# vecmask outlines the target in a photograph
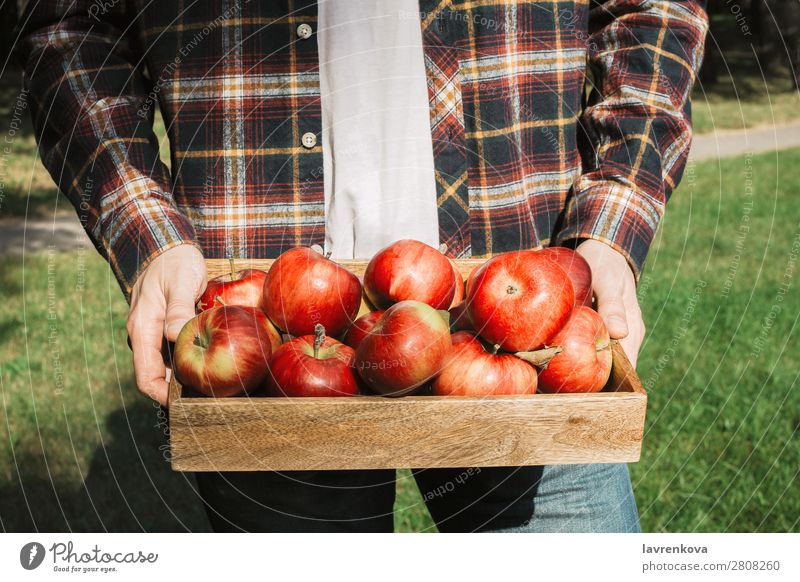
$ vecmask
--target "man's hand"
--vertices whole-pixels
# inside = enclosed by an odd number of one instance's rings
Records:
[[[195,302],[206,288],[207,274],[203,256],[194,245],[184,244],[166,251],[154,259],[138,278],[132,290],[129,316],[127,322],[127,329],[131,342],[137,386],[142,393],[166,406],[168,394],[167,372],[162,353],[163,338],[174,342],[184,324],[195,315]]]
[[[594,240],[586,240],[578,245],[576,249],[586,260],[591,267],[593,288],[597,310],[605,322],[611,338],[619,339],[623,349],[635,368],[640,347],[644,338],[645,328],[636,294],[636,286],[632,270],[624,256],[607,244]]]

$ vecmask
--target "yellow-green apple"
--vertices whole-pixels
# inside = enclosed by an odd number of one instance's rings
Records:
[[[312,335],[317,324],[322,324],[330,335],[339,336],[350,326],[357,316],[361,301],[361,285],[357,277],[347,269],[328,259],[313,249],[304,247],[292,249],[282,254],[272,265],[267,274],[263,289],[263,307],[267,315],[278,328],[293,336]]]
[[[386,309],[395,303],[405,300],[413,300],[423,302],[437,309],[449,309],[456,291],[456,282],[455,271],[449,259],[437,249],[416,240],[400,240],[379,251],[369,262],[364,275],[364,290],[371,303],[378,309]]]
[[[174,369],[178,381],[184,386],[209,396],[226,397],[250,392],[264,385],[268,372],[268,366],[271,353],[270,332],[255,315],[255,311],[236,306],[220,306],[202,312],[185,324],[175,342]]]
[[[470,332],[463,331],[452,334],[452,346],[448,353],[443,369],[433,382],[433,394],[443,396],[476,396],[534,394],[537,388],[537,371],[532,365],[511,354],[497,352],[497,347],[488,352],[477,337]]]
[[[270,362],[270,375],[268,379],[268,394],[275,396],[300,397],[319,397],[352,396],[359,393],[359,385],[353,365],[355,351],[350,347],[326,336],[323,326],[318,325],[314,336],[309,335],[295,338],[281,346],[273,355]]]
[[[610,375],[612,364],[609,333],[600,315],[589,307],[577,306],[564,326],[552,340],[553,345],[560,346],[562,351],[554,356],[539,373],[540,392],[559,393],[598,392],[605,386]]]
[[[466,299],[467,307],[474,330],[489,343],[500,345],[503,350],[513,352],[534,350],[546,345],[565,323],[574,304],[574,292],[571,281],[564,270],[555,262],[535,251],[517,251],[499,254],[483,263],[470,277]]]
[[[398,396],[411,393],[422,386],[440,372],[446,355],[451,346],[449,328],[445,318],[436,310],[423,302],[407,300],[395,304],[387,310],[360,344],[356,351],[356,369],[363,380],[373,391],[390,396]]]

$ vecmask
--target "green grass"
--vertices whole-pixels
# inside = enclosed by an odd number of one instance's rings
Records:
[[[797,325],[800,302],[797,292],[800,244],[800,215],[795,198],[800,178],[794,170],[800,162],[800,150],[704,163],[689,169],[670,206],[639,288],[640,299],[649,331],[638,369],[650,395],[644,451],[641,462],[633,466],[633,479],[645,530],[653,531],[797,531],[800,501],[796,493],[800,454],[796,441],[800,415],[798,334]]]
[[[716,131],[740,130],[762,126],[786,124],[800,120],[800,95],[789,79],[788,72],[774,73],[764,73],[760,70],[753,54],[747,46],[738,50],[730,50],[725,53],[725,63],[720,64],[720,75],[716,83],[697,83],[692,96],[692,119],[693,129],[696,134],[704,134]]]
[[[639,289],[649,333],[640,360],[640,373],[650,395],[642,461],[631,468],[645,531],[798,531],[800,499],[796,494],[800,449],[796,440],[800,419],[798,332],[797,258],[789,253],[800,232],[800,215],[795,198],[800,188],[800,150],[693,165],[671,202]],[[136,394],[124,328],[126,307],[106,265],[89,249],[85,252],[0,259],[0,285],[5,295],[0,307],[0,382],[3,404],[0,414],[0,509],[3,530],[205,530],[208,526],[189,479],[170,471],[159,447],[164,445],[157,410]],[[397,531],[430,531],[433,527],[408,471],[399,477],[396,522]],[[744,223],[750,230],[737,247],[737,234]],[[777,303],[781,311],[765,324],[764,320]],[[752,194],[745,190],[748,175],[753,180]]]

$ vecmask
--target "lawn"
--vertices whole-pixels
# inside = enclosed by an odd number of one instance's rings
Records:
[[[797,256],[800,251],[800,212],[796,203],[800,150],[691,165],[672,201],[638,289],[649,332],[640,361],[640,373],[650,395],[643,459],[631,469],[645,531],[798,531],[800,499],[796,494],[800,451],[796,438],[800,420],[798,332]],[[0,286],[5,294],[0,310],[0,522],[4,530],[204,531],[208,527],[190,480],[171,471],[164,457],[163,425],[157,409],[136,394],[124,327],[126,307],[107,267],[91,248],[71,254],[49,253],[0,260]],[[431,521],[407,472],[400,472],[395,529],[402,531],[431,530]]]

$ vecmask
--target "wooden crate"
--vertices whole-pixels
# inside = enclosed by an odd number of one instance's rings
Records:
[[[410,396],[399,398],[368,396],[348,398],[285,398],[245,397],[216,399],[185,396],[179,384],[171,381],[169,414],[172,468],[177,471],[230,471],[416,468],[631,462],[639,461],[643,434],[647,398],[640,381],[618,343],[612,343],[613,369],[606,389],[599,393],[482,397]],[[208,260],[210,278],[228,271],[228,261]],[[237,268],[269,268],[270,260],[239,261]],[[361,277],[364,262],[341,262]],[[480,260],[459,261],[459,267],[466,275]]]

